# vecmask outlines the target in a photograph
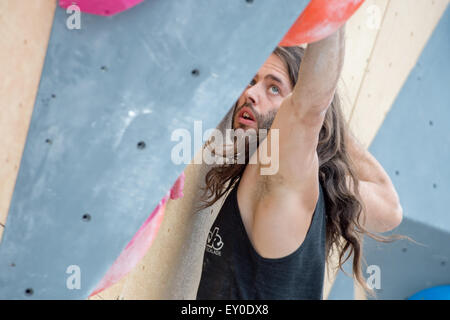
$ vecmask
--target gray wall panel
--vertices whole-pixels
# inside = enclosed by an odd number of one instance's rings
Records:
[[[104,17],[82,14],[80,31],[66,29],[67,14],[62,8],[57,9],[35,106],[0,251],[0,298],[78,299],[86,298],[185,167],[170,162],[171,149],[176,143],[169,140],[174,129],[185,128],[193,134],[193,120],[203,120],[203,130],[215,127],[233,104],[241,92],[307,4],[308,0],[282,1],[260,0],[250,4],[244,0],[219,1],[203,0],[147,1],[114,17]],[[79,265],[82,275],[81,290],[67,290],[65,269],[70,265]],[[93,216],[89,222],[81,221],[85,212]],[[146,149],[137,149],[138,141],[145,141]],[[26,288],[33,288],[34,295],[25,295]],[[190,74],[193,69],[199,69],[197,77]]]
[[[366,242],[365,249],[368,263],[380,265],[382,278],[381,290],[377,290],[379,299],[405,299],[420,290],[439,285],[450,284],[450,211],[448,201],[450,197],[450,64],[449,56],[450,48],[450,11],[448,7],[415,67],[409,77],[370,148],[375,157],[379,160],[391,177],[398,191],[404,211],[404,220],[395,233],[408,235],[425,246],[403,241],[387,245],[377,244],[370,240]]]

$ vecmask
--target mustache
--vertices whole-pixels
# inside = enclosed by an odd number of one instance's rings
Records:
[[[277,112],[276,110],[269,111],[267,115],[262,115],[256,111],[253,105],[254,104],[250,102],[246,102],[239,106],[238,107],[238,102],[235,103],[235,108],[233,116],[233,120],[235,117],[242,108],[247,107],[251,110],[255,118],[258,128],[266,129],[270,129],[274,119]],[[234,126],[234,121],[233,124]]]
[[[256,111],[252,103],[251,102],[247,102],[243,103],[240,107],[237,107],[237,101],[236,103],[236,107],[235,109],[233,118],[242,108],[247,107],[250,109],[255,117],[255,120],[257,120],[257,123],[260,118],[260,114]]]

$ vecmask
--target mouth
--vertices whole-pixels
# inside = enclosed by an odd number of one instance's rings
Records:
[[[247,107],[243,107],[239,112],[237,116],[238,118],[237,117],[238,122],[244,125],[251,126],[255,126],[256,124],[256,118],[250,108]]]

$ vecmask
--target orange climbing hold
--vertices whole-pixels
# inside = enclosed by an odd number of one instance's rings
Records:
[[[318,41],[330,35],[344,24],[362,4],[364,0],[311,0],[308,5],[279,44],[281,46],[293,46]]]

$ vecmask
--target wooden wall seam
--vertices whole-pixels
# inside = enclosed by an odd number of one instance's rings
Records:
[[[0,111],[0,160],[1,164],[0,169],[0,221],[5,227],[0,229],[0,242],[7,223],[7,218],[26,140],[43,68],[56,5],[56,0],[23,1],[11,0],[2,0],[0,4],[0,60]]]

